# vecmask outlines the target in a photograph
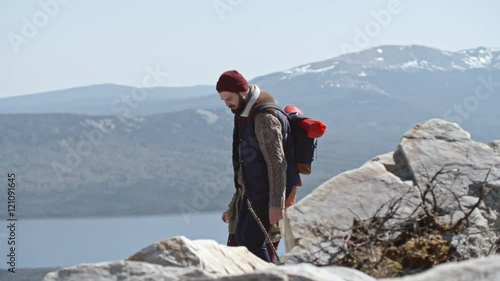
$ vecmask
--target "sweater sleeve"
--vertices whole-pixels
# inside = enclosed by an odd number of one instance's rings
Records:
[[[270,195],[269,206],[284,208],[286,184],[286,171],[287,165],[283,147],[281,124],[277,117],[267,111],[263,113],[260,113],[255,116],[255,131],[258,143],[267,166],[270,191]]]

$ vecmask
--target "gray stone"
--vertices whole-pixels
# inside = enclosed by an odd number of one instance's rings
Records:
[[[287,280],[312,280],[325,281],[329,280],[334,281],[376,281],[373,277],[367,275],[359,271],[350,268],[333,266],[317,267],[310,264],[302,263],[300,264],[290,265],[286,265],[280,266],[276,268],[267,270],[266,271],[270,272],[274,272],[278,271],[285,274],[290,278]]]
[[[493,226],[499,224],[497,215],[500,210],[500,157],[494,153],[491,146],[471,140],[470,135],[456,124],[437,119],[433,119],[418,124],[403,136],[396,153],[402,156],[396,165],[407,166],[416,184],[423,190],[428,185],[434,186],[434,191],[439,204],[438,209],[441,219],[450,218],[450,214],[461,212],[462,217],[479,199],[481,188],[486,181],[485,190],[492,189],[484,198],[484,203],[479,206],[480,211],[473,214],[470,221],[471,225],[469,229],[472,233],[481,232],[481,234],[477,234],[455,237],[454,241],[459,245],[461,258],[466,259],[487,254],[491,245],[498,235],[498,230],[493,230]],[[482,213],[490,213],[485,218]]]
[[[326,182],[300,201],[287,209],[286,214],[285,240],[287,244],[287,249],[292,249],[281,259],[286,263],[292,263],[309,262],[318,265],[328,265],[343,257],[343,252],[340,246],[343,242],[343,236],[347,234],[347,229],[351,227],[354,219],[366,219],[374,215],[377,210],[381,209],[379,214],[383,214],[386,210],[380,206],[404,195],[408,198],[402,203],[398,212],[398,216],[408,216],[420,201],[415,189],[387,170],[381,159],[389,159],[385,156],[368,162],[358,169],[342,173]],[[324,233],[318,236],[318,232]]]
[[[417,205],[422,203],[420,192],[425,190],[426,186],[435,186],[434,190],[437,200],[438,220],[445,224],[451,224],[459,222],[479,200],[481,187],[488,192],[468,218],[468,232],[448,239],[458,248],[457,259],[468,259],[495,252],[494,244],[498,236],[500,201],[500,158],[489,145],[472,141],[469,134],[456,124],[437,119],[433,119],[418,124],[404,135],[396,151],[375,157],[357,169],[342,173],[322,184],[299,202],[287,209],[285,216],[285,240],[287,253],[282,260],[287,264],[309,262],[318,265],[328,265],[334,263],[343,257],[344,251],[341,246],[348,229],[353,223],[353,219],[363,220],[373,216],[378,209],[392,199],[405,196],[398,213],[399,217],[403,217],[413,211]],[[425,198],[426,205],[432,207],[431,194]],[[378,215],[385,213],[383,207]]]
[[[332,266],[322,267],[317,267],[311,264],[301,263],[303,264],[289,265],[284,265],[269,269],[257,271],[253,273],[241,275],[197,279],[197,281],[206,280],[229,281],[271,280],[282,281],[361,281],[376,281],[376,279],[356,270],[348,268]]]
[[[248,273],[260,269],[265,269],[276,265],[268,263],[249,252],[246,247],[230,247],[218,244],[215,240],[190,240],[182,236],[179,236],[157,242],[144,248],[137,253],[128,258],[128,260],[141,261],[166,266],[189,267],[197,267],[207,272],[215,274],[235,274]]]
[[[402,179],[406,184],[413,185],[411,174],[405,162],[397,161],[399,156],[397,153],[391,152],[385,154],[381,155],[375,157],[366,163],[373,162],[377,162],[382,164],[388,172],[390,172]]]
[[[82,264],[63,268],[56,271],[47,273],[42,281],[79,281],[83,280],[102,281],[147,281],[151,280],[166,281],[185,280],[188,278],[207,278],[213,276],[198,268],[188,267],[184,268],[174,267],[169,267],[141,262],[127,261],[119,261],[115,262],[107,262],[92,264]]]
[[[241,275],[234,275],[221,277],[207,278],[198,279],[195,281],[258,281],[262,280],[277,281],[288,281],[290,280],[287,275],[281,272],[262,272],[260,273],[252,273]],[[310,278],[305,280],[311,280]]]

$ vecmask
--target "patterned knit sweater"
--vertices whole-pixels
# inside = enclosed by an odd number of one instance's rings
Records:
[[[287,164],[282,142],[281,123],[274,114],[274,109],[260,111],[255,117],[255,132],[257,140],[267,166],[270,191],[269,207],[285,208],[285,198],[286,174]],[[248,97],[248,101],[242,115],[251,114],[251,109],[258,104],[273,101],[274,103],[274,98],[268,93],[264,91],[260,91],[257,87],[252,85]],[[239,184],[243,186],[240,168],[238,178]]]

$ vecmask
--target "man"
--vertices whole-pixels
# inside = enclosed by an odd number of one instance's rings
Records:
[[[237,189],[233,200],[238,212],[229,216],[227,210],[223,215],[223,221],[236,221],[234,236],[237,245],[246,246],[248,250],[265,261],[272,262],[270,254],[266,246],[266,237],[256,220],[247,208],[247,199],[251,202],[252,208],[267,232],[271,231],[271,225],[275,225],[283,218],[287,195],[294,190],[294,187],[300,184],[300,178],[294,163],[293,146],[290,129],[286,115],[272,108],[258,109],[265,104],[276,104],[275,100],[270,93],[262,90],[256,85],[249,85],[244,77],[237,70],[230,70],[223,73],[217,82],[216,89],[220,97],[235,115],[233,135],[233,165],[235,173],[235,185]]]

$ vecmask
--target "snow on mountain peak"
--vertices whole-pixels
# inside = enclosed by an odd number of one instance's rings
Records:
[[[339,62],[334,61],[328,66],[322,66],[315,64],[316,68],[311,68],[311,64],[304,65],[290,69],[291,70],[284,71],[284,74],[288,74],[288,75],[292,76],[309,73],[318,73],[327,71],[331,69],[335,68],[338,63]]]
[[[315,73],[344,74],[359,75],[361,70],[368,69],[374,69],[408,71],[444,71],[459,70],[463,71],[471,69],[486,68],[496,68],[500,69],[500,49],[496,49],[481,47],[454,52],[418,45],[399,46],[391,45],[385,45],[356,52],[344,54],[332,59],[308,64],[293,68],[283,72],[283,79],[289,79],[294,76]]]

